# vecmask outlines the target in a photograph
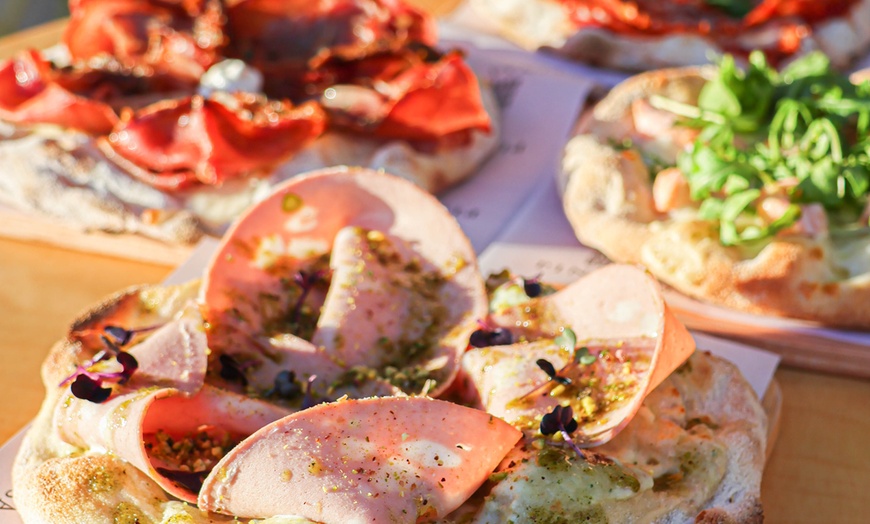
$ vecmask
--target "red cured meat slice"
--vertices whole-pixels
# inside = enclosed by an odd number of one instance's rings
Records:
[[[166,74],[170,74],[194,83],[219,58],[218,51],[224,40],[222,25],[223,14],[220,2],[212,0],[197,0],[181,2],[150,0],[132,2],[127,0],[78,0],[70,2],[70,20],[61,39],[74,61],[85,61],[96,58],[104,59],[109,57],[127,68],[142,68]]]
[[[68,89],[56,81],[49,65],[36,51],[27,51],[0,65],[0,119],[19,124],[31,124],[46,123],[83,131],[87,133],[98,134],[108,132],[118,120],[118,116],[109,105],[99,100],[78,94]]]
[[[326,125],[323,113],[317,105],[309,104],[293,107],[287,102],[245,104],[245,96],[237,95],[234,99],[243,103],[235,110],[218,101],[199,96],[155,103],[123,120],[113,131],[106,142],[114,153],[135,164],[132,174],[159,188],[178,189],[198,183],[217,185],[228,179],[246,174],[257,174],[286,160],[320,134]]]

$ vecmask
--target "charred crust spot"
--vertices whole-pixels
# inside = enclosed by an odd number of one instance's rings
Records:
[[[821,290],[824,294],[832,296],[839,294],[839,284],[831,282],[822,285]]]
[[[614,463],[614,461],[605,455],[597,452],[592,451],[588,450],[584,450],[583,458],[591,465],[595,466],[602,465],[610,465]]]
[[[799,286],[799,291],[804,298],[808,299],[812,297],[818,290],[819,284],[812,282],[802,282]]]

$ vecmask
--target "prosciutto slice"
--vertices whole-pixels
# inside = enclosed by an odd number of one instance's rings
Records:
[[[109,104],[66,87],[58,81],[58,76],[49,63],[35,50],[23,52],[0,65],[0,119],[18,124],[51,124],[95,134],[108,132],[118,122],[118,117]]]
[[[248,212],[228,231],[209,267],[204,284],[205,317],[210,325],[209,345],[214,351],[232,353],[242,360],[279,360],[298,365],[304,374],[315,373],[307,365],[319,359],[332,362],[316,372],[322,385],[355,386],[386,381],[410,393],[437,395],[454,379],[460,356],[477,319],[486,315],[486,296],[472,247],[449,212],[432,196],[398,177],[364,169],[332,169],[292,179]],[[304,297],[297,282],[303,275],[321,272],[323,290],[315,287]],[[301,337],[312,342],[312,346],[282,343]],[[372,391],[364,388],[346,393],[360,397]]]
[[[186,0],[182,2],[154,0],[71,0],[70,5],[70,21],[61,39],[74,61],[85,61],[96,58],[111,58],[127,68],[145,68],[157,72],[172,74],[195,84],[199,78],[219,57],[218,51],[224,40],[221,2],[214,0]]]
[[[153,186],[164,189],[178,189],[197,184],[219,185],[227,179],[247,174],[262,173],[290,157],[321,133],[326,125],[322,111],[316,105],[310,104],[294,107],[288,102],[270,102],[241,94],[226,96],[233,107],[222,101],[198,96],[155,103],[121,121],[103,143],[114,153],[130,164],[130,172]]]
[[[408,140],[437,140],[474,130],[488,132],[490,128],[490,117],[483,107],[477,78],[458,53],[450,53],[433,61],[425,61],[416,56],[375,57],[366,64],[357,66],[356,75],[346,79],[347,83],[330,86],[321,101],[337,126],[358,132],[369,132],[385,138],[402,138]]]
[[[17,124],[51,124],[93,135],[109,162],[161,191],[181,191],[203,185],[220,185],[230,177],[266,175],[328,129],[363,136],[408,141],[421,152],[473,146],[473,133],[492,130],[477,80],[458,53],[440,54],[432,49],[437,39],[434,19],[397,0],[235,0],[227,3],[216,0],[75,0],[70,3],[71,18],[63,39],[73,63],[55,67],[34,51],[0,64],[0,119]],[[206,71],[226,58],[237,58],[264,76],[264,92],[214,98],[192,96]]]
[[[221,460],[203,484],[198,503],[202,509],[243,517],[270,517],[274,515],[299,515],[323,524],[413,523],[443,517],[470,497],[519,439],[521,432],[484,412],[433,399],[388,397],[384,398],[342,401],[323,405],[292,415],[265,427],[247,439]]]
[[[665,305],[658,282],[642,269],[627,265],[610,265],[586,276],[560,291],[494,312],[489,322],[513,332],[513,340],[532,340],[512,345],[473,349],[465,354],[462,365],[477,401],[488,411],[533,432],[540,417],[560,405],[570,405],[578,416],[579,445],[592,446],[608,441],[627,425],[647,395],[690,356],[695,346],[690,334]],[[555,373],[547,372],[541,360],[550,364]],[[569,330],[574,332],[568,343],[564,334]]]
[[[236,0],[227,4],[227,31],[230,37],[229,55],[244,59],[263,71],[280,73],[283,68],[317,63],[331,57],[354,59],[371,55],[384,50],[398,50],[413,42],[431,46],[436,43],[437,33],[434,20],[417,9],[397,0]]]

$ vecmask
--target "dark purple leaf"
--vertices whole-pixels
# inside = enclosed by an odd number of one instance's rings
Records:
[[[560,432],[564,440],[572,447],[579,457],[584,457],[583,453],[571,437],[571,433],[577,430],[579,426],[578,422],[573,418],[573,409],[569,406],[565,406],[557,405],[552,412],[545,414],[542,418],[539,430],[542,434],[548,436]]]
[[[508,330],[503,328],[498,327],[493,329],[490,336],[490,345],[494,346],[499,345],[509,345],[513,343],[513,337],[512,333]]]
[[[220,376],[226,380],[232,382],[238,382],[245,386],[247,385],[248,381],[238,362],[231,356],[227,354],[220,354],[219,361],[221,365]]]
[[[121,373],[120,383],[123,384],[127,382],[135,371],[138,369],[138,362],[134,356],[129,353],[121,351],[116,356],[117,361],[122,365],[123,369]]]
[[[555,381],[563,385],[570,385],[572,382],[570,378],[559,375],[554,366],[550,362],[545,359],[538,359],[536,363],[549,377],[550,379]]]
[[[556,372],[555,368],[552,363],[551,363],[545,359],[538,359],[535,364],[548,375],[551,379],[556,376]]]
[[[110,325],[104,327],[104,332],[113,339],[114,345],[123,346],[127,344],[135,333],[131,330],[126,329],[119,326]]]
[[[486,347],[502,345],[508,345],[513,343],[513,337],[511,332],[503,328],[497,327],[491,329],[487,327],[482,327],[472,333],[469,340],[469,344],[473,347]]]
[[[209,472],[209,471],[194,472],[177,470],[172,470],[167,468],[157,467],[156,471],[176,484],[186,489],[195,494],[201,490],[203,483]]]
[[[101,382],[90,377],[84,374],[79,374],[70,386],[71,392],[78,398],[90,401],[96,403],[101,403],[107,400],[110,396],[112,392],[112,388],[103,388]]]
[[[523,279],[523,286],[525,294],[530,298],[534,298],[540,296],[542,292],[542,287],[540,282],[539,277],[528,279]]]
[[[104,333],[111,338],[113,346],[124,346],[128,344],[136,334],[152,331],[162,326],[160,325],[141,327],[132,329],[128,329],[118,326],[112,325],[108,325],[103,328]]]
[[[274,395],[284,399],[291,400],[297,397],[303,393],[302,387],[296,379],[296,375],[293,371],[283,370],[276,375],[273,388],[266,394],[270,396]]]

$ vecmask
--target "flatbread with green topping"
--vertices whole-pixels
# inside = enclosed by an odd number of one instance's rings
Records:
[[[812,54],[779,72],[768,66],[760,54],[753,54],[745,71],[727,56],[718,66],[659,70],[635,76],[616,87],[585,116],[564,151],[560,179],[565,212],[580,240],[616,261],[642,264],[663,282],[692,297],[746,312],[810,320],[850,328],[870,328],[870,232],[868,132],[870,84],[854,85],[844,76],[833,73],[824,54]]]

